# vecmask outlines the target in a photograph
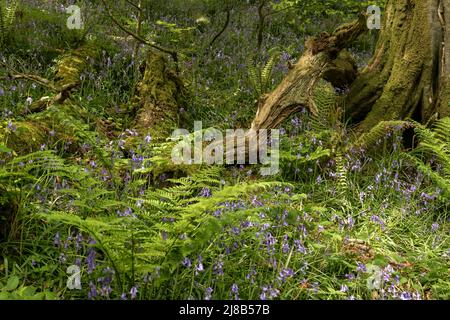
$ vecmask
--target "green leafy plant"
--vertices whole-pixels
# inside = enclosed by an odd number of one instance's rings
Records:
[[[433,129],[429,129],[422,125],[415,123],[415,132],[419,142],[418,147],[412,151],[410,156],[408,156],[416,165],[418,169],[428,176],[442,191],[442,195],[446,197],[450,197],[450,118],[446,117],[437,121],[434,125]]]
[[[14,25],[15,18],[19,5],[19,0],[3,0],[0,3],[0,44],[3,44],[7,40],[11,33]]]
[[[278,60],[280,56],[280,52],[278,48],[273,48],[269,53],[270,56],[266,64],[262,65],[255,65],[253,60],[250,61],[248,68],[248,75],[253,88],[255,92],[255,96],[259,97],[266,93],[270,90],[271,86],[272,75],[273,69]]]

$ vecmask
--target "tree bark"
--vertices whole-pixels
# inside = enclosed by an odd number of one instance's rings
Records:
[[[353,122],[360,122],[359,127],[362,131],[368,131],[380,121],[389,120],[399,120],[409,118],[425,123],[435,116],[440,117],[449,115],[449,87],[450,47],[444,45],[450,38],[447,22],[450,22],[450,0],[388,0],[384,14],[383,25],[373,58],[350,88],[345,107],[346,114]]]
[[[252,123],[252,129],[256,131],[260,129],[273,129],[282,123],[287,117],[303,108],[309,109],[313,114],[317,114],[313,101],[313,96],[315,87],[319,80],[323,78],[338,86],[342,85],[342,82],[352,82],[356,77],[356,67],[350,56],[341,52],[348,44],[356,39],[366,28],[366,19],[363,14],[359,19],[351,23],[343,25],[331,34],[323,33],[319,36],[308,41],[306,45],[306,51],[296,64],[291,69],[287,75],[276,89],[270,94],[260,98],[256,115]]]
[[[164,57],[150,50],[145,63],[145,69],[142,81],[138,85],[135,101],[137,113],[135,123],[136,130],[142,134],[150,134],[154,138],[160,138],[165,139],[170,135],[171,131],[178,127],[182,118],[182,109],[184,105],[184,96],[186,91],[183,83],[175,73],[169,69],[167,61]]]

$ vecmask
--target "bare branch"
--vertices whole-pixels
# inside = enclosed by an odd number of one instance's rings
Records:
[[[173,59],[178,66],[178,54],[176,51],[162,47],[152,42],[150,42],[146,40],[140,36],[132,32],[123,26],[114,16],[107,5],[105,0],[101,0],[104,6],[105,6],[106,12],[107,14],[110,18],[120,29],[140,42],[153,48],[165,53],[170,54]]]
[[[29,74],[18,73],[16,74],[9,74],[6,76],[0,76],[0,80],[6,80],[4,81],[11,80],[27,80],[35,82],[53,91],[57,92],[59,91],[51,82],[51,81],[45,78],[38,76],[39,75]]]

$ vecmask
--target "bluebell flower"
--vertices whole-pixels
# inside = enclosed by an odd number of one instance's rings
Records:
[[[88,293],[88,299],[90,300],[94,299],[97,295],[97,289],[93,282],[91,282],[93,281],[89,282],[89,287],[90,289]]]
[[[435,223],[432,224],[431,228],[432,232],[436,232],[439,228],[440,225],[439,224],[435,222]]]
[[[219,261],[218,263],[214,265],[213,269],[213,273],[216,275],[222,275],[224,274],[223,269],[223,265],[224,265],[223,261]]]
[[[131,299],[136,299],[138,290],[136,286],[133,286],[130,291]]]
[[[239,291],[239,289],[236,283],[233,283],[232,287],[231,288],[231,292],[235,294],[237,294]]]
[[[202,258],[200,254],[198,257],[198,262],[196,266],[196,272],[203,272],[204,270],[204,268],[202,262]]]
[[[7,126],[7,127],[10,131],[15,132],[17,129],[18,128],[14,125],[13,124],[11,121],[12,120],[9,120]]]
[[[365,264],[358,262],[357,263],[357,267],[356,271],[358,272],[362,271],[360,272],[367,272],[367,268],[366,268]]]
[[[207,287],[209,288],[206,288],[205,293],[205,300],[211,300],[212,296],[213,289],[211,287]]]
[[[88,274],[91,274],[94,270],[96,266],[95,261],[96,252],[95,251],[93,248],[89,248],[88,250],[88,254],[86,260],[87,265],[88,267],[88,271],[87,269]]]
[[[58,231],[55,235],[54,240],[54,245],[56,246],[60,246],[61,244],[60,234]]]
[[[287,281],[286,280],[294,275],[294,271],[292,269],[288,268],[283,268],[279,273],[278,280],[282,281],[283,283]]]
[[[190,267],[192,266],[191,260],[187,257],[185,257],[182,262],[182,265],[189,268]]]

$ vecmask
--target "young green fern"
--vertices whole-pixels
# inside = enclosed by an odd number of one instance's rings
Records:
[[[333,88],[330,84],[323,80],[319,80],[314,89],[312,97],[310,100],[310,105],[315,111],[311,118],[311,127],[313,130],[318,132],[333,129],[331,128],[338,129],[336,128],[340,123],[340,116],[338,110],[338,104],[339,100]]]
[[[243,183],[231,186],[224,186],[221,180],[221,169],[217,167],[209,167],[198,171],[190,177],[169,180],[173,185],[164,189],[148,190],[142,198],[133,198],[129,200],[141,202],[139,208],[135,207],[132,215],[119,217],[108,215],[102,215],[83,217],[76,213],[56,211],[41,216],[47,220],[63,223],[74,226],[91,234],[96,240],[100,248],[116,270],[117,274],[129,273],[131,269],[140,274],[151,273],[157,268],[171,270],[180,264],[183,257],[204,248],[215,239],[225,227],[252,216],[256,216],[259,209],[251,206],[242,208],[238,210],[229,210],[228,204],[244,200],[256,192],[275,188],[285,184],[278,182],[261,182]],[[220,209],[222,213],[219,218],[212,213]]]
[[[424,126],[417,123],[415,125],[415,132],[420,142],[417,148],[408,155],[405,156],[411,160],[417,167],[421,171],[429,177],[442,191],[443,197],[450,197],[450,116],[437,121],[435,124],[433,129],[429,129]],[[426,162],[425,160],[430,158],[433,159],[431,164],[430,161]]]
[[[3,44],[4,42],[9,36],[12,31],[12,28],[14,24],[15,17],[19,4],[18,0],[4,0],[0,2],[0,44]]]
[[[279,58],[280,53],[276,48],[270,52],[270,56],[268,62],[263,66],[255,66],[253,60],[250,61],[248,69],[248,73],[250,81],[257,96],[261,96],[269,91],[270,87],[273,69]]]

